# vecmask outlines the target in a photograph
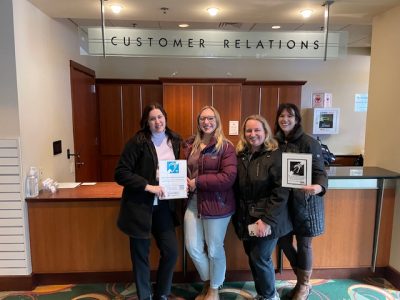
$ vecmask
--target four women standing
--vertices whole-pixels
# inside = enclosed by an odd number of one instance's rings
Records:
[[[327,188],[327,178],[323,163],[321,149],[317,141],[306,135],[301,128],[301,117],[297,107],[292,104],[281,104],[278,110],[275,125],[276,141],[266,120],[259,115],[252,115],[245,120],[237,147],[237,156],[231,143],[223,134],[220,116],[214,107],[208,106],[202,108],[197,118],[197,134],[184,143],[184,153],[188,163],[188,177],[187,182],[189,195],[184,216],[185,245],[204,284],[202,291],[195,300],[219,300],[218,289],[224,282],[226,269],[224,239],[231,216],[235,213],[233,221],[236,233],[243,242],[244,249],[247,254],[257,293],[257,299],[280,299],[275,287],[275,274],[271,256],[278,239],[297,276],[297,283],[293,293],[294,299],[307,299],[310,291],[309,281],[312,268],[311,238],[322,233],[324,229],[324,214],[322,197]],[[178,254],[174,223],[174,206],[172,201],[162,200],[164,190],[158,184],[158,161],[164,159],[179,159],[180,138],[166,126],[167,114],[159,104],[152,104],[144,109],[141,121],[141,129],[126,145],[115,171],[115,180],[124,187],[118,225],[121,230],[130,236],[131,256],[139,299],[167,299],[171,289],[172,277]],[[313,153],[312,184],[302,189],[290,189],[282,187],[282,152]],[[154,296],[151,289],[149,263],[150,237],[152,233],[160,250],[160,259]],[[297,237],[297,251],[293,246],[293,235]],[[236,178],[235,193],[233,188]],[[235,210],[235,196],[237,206]]]

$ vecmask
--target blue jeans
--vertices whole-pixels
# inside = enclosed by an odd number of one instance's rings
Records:
[[[248,240],[244,240],[243,243],[244,249],[249,259],[249,263],[253,277],[257,294],[262,297],[266,299],[274,299],[276,294],[275,283],[275,272],[271,257],[273,251],[276,245],[278,239],[274,239],[260,238],[253,237]]]
[[[224,240],[230,217],[211,219],[202,219],[198,218],[197,203],[197,199],[195,195],[189,202],[184,218],[185,242],[185,246],[200,276],[202,281],[210,280],[210,287],[216,289],[222,285],[225,279],[226,265],[226,260],[224,248]],[[206,252],[205,245],[208,247]]]

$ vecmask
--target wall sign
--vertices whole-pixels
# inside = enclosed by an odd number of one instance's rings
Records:
[[[196,57],[219,58],[310,58],[319,59],[324,57],[324,32],[241,32],[204,30],[194,31],[187,30],[183,31],[161,30],[144,30],[125,28],[114,28],[105,29],[105,46],[106,56],[165,57]],[[336,58],[346,54],[347,32],[329,32],[327,58]],[[88,28],[88,45],[89,55],[103,55],[103,49],[101,28]]]
[[[339,134],[339,126],[340,108],[313,108],[313,134]]]

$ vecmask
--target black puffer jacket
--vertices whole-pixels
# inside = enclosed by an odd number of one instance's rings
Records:
[[[121,231],[130,236],[136,238],[151,238],[152,217],[154,194],[144,191],[147,184],[154,185],[158,185],[156,178],[156,172],[158,165],[158,160],[156,150],[151,140],[145,137],[144,132],[139,132],[127,142],[117,165],[115,172],[115,179],[118,184],[124,186],[122,197],[121,205],[117,224]],[[180,137],[171,132],[172,137],[171,141],[175,158],[179,158],[180,142]],[[174,200],[168,200],[168,201],[174,220],[177,220],[174,208]]]
[[[324,165],[320,143],[310,136],[304,133],[302,127],[299,127],[296,131],[292,133],[287,141],[282,131],[279,131],[276,136],[282,152],[301,153],[312,153],[312,184],[318,184],[322,187],[322,191],[320,194],[307,197],[306,196],[304,191],[300,189],[292,189],[289,204],[289,209],[293,224],[293,230],[295,234],[300,236],[311,237],[319,235],[323,233],[325,220],[323,196],[328,188],[328,180]]]
[[[271,226],[272,234],[265,238],[277,238],[290,232],[292,228],[287,206],[290,190],[281,186],[281,170],[282,154],[280,150],[270,151],[264,149],[251,155],[250,151],[244,151],[238,154],[238,175],[235,186],[235,192],[237,204],[237,209],[233,218],[233,222],[236,233],[240,239],[249,239],[247,225],[251,224],[260,219]]]

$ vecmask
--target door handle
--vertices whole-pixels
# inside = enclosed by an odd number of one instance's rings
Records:
[[[76,162],[74,163],[78,166],[83,166],[84,164],[84,162]]]
[[[73,156],[76,156],[74,157],[80,158],[80,154],[78,153],[73,154],[75,153],[71,153],[70,149],[67,149],[67,158],[70,159],[72,155]]]

